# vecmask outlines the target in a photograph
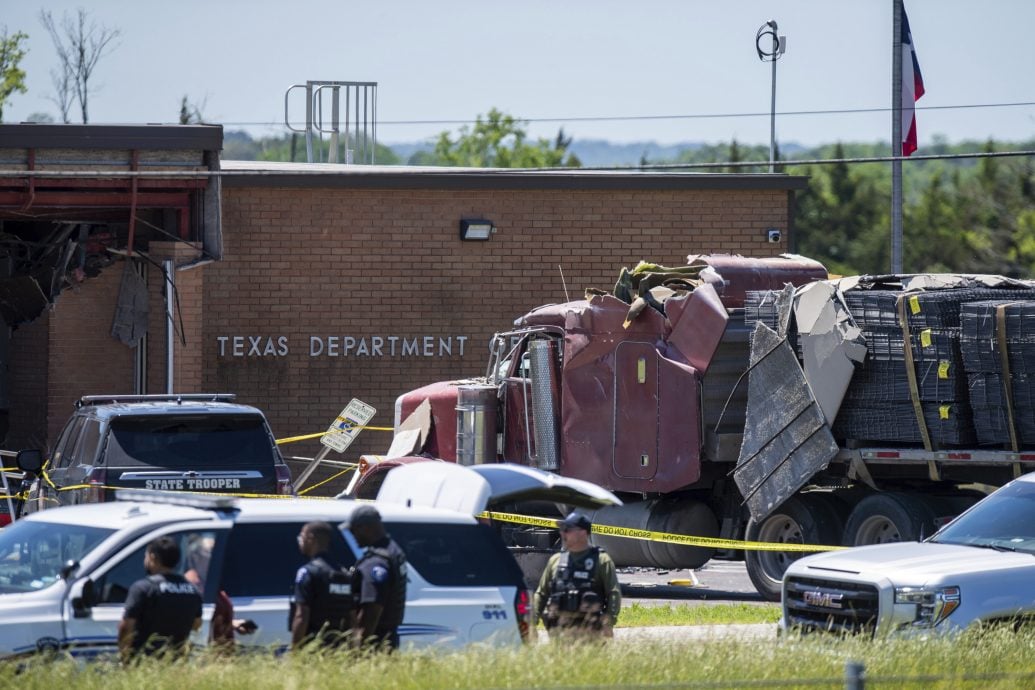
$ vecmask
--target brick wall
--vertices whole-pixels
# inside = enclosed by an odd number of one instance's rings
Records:
[[[111,336],[111,328],[124,264],[119,262],[102,271],[99,275],[61,293],[49,317],[49,359],[46,389],[48,443],[52,443],[72,412],[75,401],[83,395],[122,393],[132,393],[134,389],[134,351]]]
[[[586,287],[611,287],[621,268],[644,260],[683,266],[689,253],[728,252],[767,257],[784,251],[786,244],[767,244],[765,228],[776,227],[788,235],[788,190],[573,191],[569,190],[393,190],[248,187],[240,184],[223,190],[224,260],[207,268],[204,281],[203,388],[231,391],[265,410],[278,437],[322,431],[353,396],[378,408],[373,424],[391,426],[394,400],[402,392],[433,381],[484,373],[489,336],[537,305],[566,300],[558,267],[562,267],[571,299],[580,299]],[[423,336],[454,337],[453,356],[337,356],[309,356],[309,337],[382,338]],[[460,242],[457,231],[461,216],[491,219],[499,230],[489,242]],[[390,435],[365,431],[347,455],[387,451]],[[288,454],[312,455],[320,447],[314,442],[284,448]],[[243,337],[242,356],[233,356],[233,341],[217,339]],[[249,336],[259,339],[259,354],[249,355]],[[455,336],[467,336],[462,358],[455,346]],[[283,356],[277,338],[286,338],[289,352]]]

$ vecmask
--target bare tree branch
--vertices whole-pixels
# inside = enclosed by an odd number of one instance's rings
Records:
[[[50,70],[51,81],[54,88],[54,95],[47,98],[58,106],[61,116],[61,121],[66,124],[70,123],[70,112],[75,96],[72,87],[72,75],[64,64],[60,69],[54,69]]]
[[[88,20],[87,10],[80,8],[74,17],[63,14],[59,26],[50,11],[44,10],[40,11],[40,20],[52,38],[60,62],[63,75],[59,78],[52,73],[52,79],[59,93],[55,101],[59,104],[70,99],[60,93],[61,85],[68,81],[67,88],[72,91],[80,106],[83,124],[88,123],[88,99],[91,92],[90,80],[100,58],[116,47],[113,42],[122,34],[120,29],[107,27]]]

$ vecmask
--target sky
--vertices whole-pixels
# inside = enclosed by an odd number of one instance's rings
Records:
[[[787,38],[787,51],[777,64],[777,141],[810,146],[837,141],[890,140],[892,0],[509,0],[379,0],[375,2],[254,0],[100,0],[80,1],[0,0],[0,29],[29,33],[24,61],[29,93],[12,95],[4,110],[4,122],[20,122],[39,112],[57,117],[50,72],[59,65],[53,45],[38,18],[44,8],[58,17],[83,5],[97,24],[122,30],[115,48],[97,64],[89,103],[91,123],[175,123],[183,95],[199,107],[206,120],[259,135],[285,134],[285,90],[308,80],[373,81],[378,83],[378,140],[386,144],[429,140],[495,108],[525,120],[530,135],[553,138],[560,127],[576,139],[605,139],[615,142],[690,142],[768,144],[772,71],[755,53],[755,31],[772,18]],[[1035,24],[1034,0],[906,0],[906,6],[927,93],[917,105],[920,152],[938,134],[953,142],[967,139],[1028,140],[1035,137],[1035,80],[1029,33]],[[881,112],[795,115],[791,112],[870,109]],[[290,118],[304,120],[303,100],[294,99]],[[1009,103],[1030,103],[1011,107],[970,107]]]

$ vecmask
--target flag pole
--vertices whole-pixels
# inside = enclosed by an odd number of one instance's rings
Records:
[[[893,0],[892,83],[892,154],[896,159],[892,161],[891,249],[891,273],[901,273],[903,269],[902,206],[902,139],[902,16],[903,0]]]

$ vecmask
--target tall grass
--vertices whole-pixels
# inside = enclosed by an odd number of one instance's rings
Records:
[[[726,603],[703,605],[680,604],[676,605],[648,605],[635,603],[622,607],[617,627],[670,626],[728,624],[748,624],[775,623],[780,619],[781,610],[778,604]]]
[[[876,641],[863,639],[785,638],[777,640],[643,643],[615,641],[602,645],[563,646],[559,644],[536,645],[516,650],[496,650],[474,647],[458,653],[425,652],[358,658],[337,654],[304,654],[282,658],[259,656],[229,660],[205,655],[176,665],[146,664],[127,669],[101,664],[83,667],[70,662],[34,663],[19,672],[14,666],[0,667],[0,688],[82,688],[86,690],[215,688],[248,690],[266,688],[304,689],[333,687],[387,690],[473,688],[610,688],[639,686],[698,687],[842,687],[846,661],[859,660],[867,666],[867,686],[928,689],[1035,687],[1035,633],[1000,630],[986,633],[970,633],[954,639]]]

